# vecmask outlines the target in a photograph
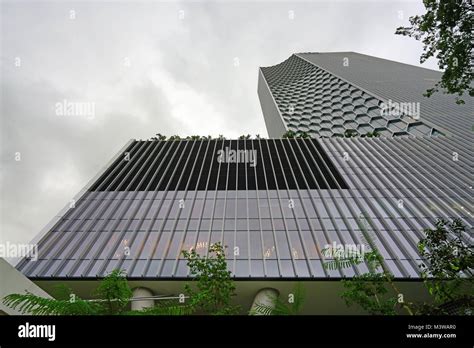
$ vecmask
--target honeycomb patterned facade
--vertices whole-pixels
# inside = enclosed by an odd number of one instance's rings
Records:
[[[442,133],[413,117],[394,109],[383,108],[384,100],[366,92],[358,87],[293,54],[289,59],[275,66],[260,68],[280,113],[288,130],[295,131],[304,131],[312,137],[343,137],[347,130],[356,131],[358,135],[364,135],[370,132],[376,132],[381,136],[387,137],[402,136],[425,136],[438,135]]]

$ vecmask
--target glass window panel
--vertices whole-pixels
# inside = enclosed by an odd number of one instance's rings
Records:
[[[212,230],[214,231],[219,230],[219,231],[223,229],[223,222],[224,224],[223,220],[219,219],[216,219],[212,221]]]
[[[263,231],[264,254],[264,257],[268,259],[275,259],[276,257],[276,249],[275,245],[272,231]]]
[[[285,231],[276,231],[275,234],[277,240],[278,248],[278,254],[280,258],[291,258],[288,240]]]
[[[296,268],[296,272],[298,275],[298,277],[310,277],[309,270],[306,260],[296,260],[295,263]]]
[[[242,233],[239,232],[235,234],[236,242],[235,246],[239,248],[238,251],[238,255],[236,255],[237,260],[238,259],[244,259],[248,258],[249,254],[248,235],[247,231]]]
[[[226,219],[224,223],[224,229],[228,231],[234,231],[236,227],[236,220],[234,219]]]
[[[299,218],[298,221],[300,228],[300,229],[305,230],[309,230],[310,228],[310,226],[307,219],[303,218]],[[315,229],[318,226],[314,226]]]
[[[156,219],[158,220],[153,221],[153,225],[152,230],[155,231],[159,231],[163,228],[164,222],[164,220],[162,219]]]
[[[223,218],[224,214],[224,210],[225,204],[224,206],[225,201],[223,200],[217,200],[214,212],[214,218]]]
[[[139,227],[139,231],[147,231],[151,228],[152,224],[152,220],[150,219],[147,219],[143,220],[137,220],[132,221],[132,225],[140,225]],[[141,226],[140,224],[141,221]]]
[[[171,233],[167,232],[164,232],[160,233],[158,244],[153,256],[154,259],[161,259],[164,252],[169,246],[170,239],[171,235]]]
[[[181,252],[182,244],[183,232],[175,232],[172,237],[171,243],[167,253],[166,258],[170,259],[174,259],[178,258]]]
[[[281,263],[281,275],[284,277],[293,277],[295,276],[293,268],[293,264],[291,260],[281,260],[280,265]]]
[[[260,222],[261,222],[261,226],[262,230],[273,230],[272,221],[269,219],[261,219]]]
[[[307,257],[312,258],[317,258],[319,257],[317,249],[317,245],[310,230],[303,230],[300,232],[306,247]]]
[[[277,260],[273,260],[267,259],[269,260],[265,260],[266,272],[266,276],[271,277],[279,277],[280,275],[278,264]]]
[[[162,201],[154,201],[152,206],[147,215],[147,217],[153,217],[156,213],[157,209],[159,209],[158,218],[162,218],[160,219],[166,218],[166,216],[170,206],[170,200],[166,200]],[[160,203],[162,202],[161,208],[158,204]]]
[[[136,238],[132,241],[130,240],[127,244],[129,245],[127,245],[130,249],[130,257],[133,258],[138,258],[141,254],[144,247],[146,233],[135,233],[134,237]],[[126,246],[125,244],[124,247]]]
[[[202,231],[207,231],[209,230],[211,226],[211,221],[213,220],[207,219],[202,219],[200,222],[199,230]]]
[[[290,206],[291,202],[288,200],[282,200],[281,203],[281,207],[283,211],[283,216],[287,218],[290,218],[294,216],[294,212],[293,208],[290,208]],[[296,204],[296,200],[293,200],[293,204],[297,205]]]
[[[324,218],[320,220],[317,220],[319,224],[319,221],[321,221],[324,229],[327,230],[331,230],[335,229],[335,227],[330,218]]]
[[[270,218],[270,209],[267,207],[260,207],[260,214],[261,218]]]
[[[286,219],[287,229],[290,230],[298,230],[298,227],[296,223],[296,220],[292,218],[288,218]]]
[[[176,218],[178,215],[182,210],[187,209],[189,210],[190,203],[189,202],[185,202],[184,204],[185,208],[180,208],[180,205],[179,200],[174,200],[172,201],[171,202],[171,208],[168,216],[170,217],[168,218]]]
[[[186,229],[187,225],[187,219],[183,218],[181,219],[179,219],[175,228],[176,231],[182,231]]]
[[[214,204],[214,200],[211,199],[207,199],[205,202],[204,210],[203,213],[203,217],[209,218],[212,217],[213,206]]]
[[[200,231],[198,235],[198,239],[196,245],[195,244],[195,249],[198,254],[202,255],[206,254],[208,249],[209,243],[208,244],[209,236],[209,232],[207,231]]]
[[[258,211],[257,200],[253,199],[249,199],[248,202],[248,217],[251,218],[258,218]]]
[[[250,240],[250,254],[251,258],[260,259],[262,259],[262,247],[260,231],[251,231],[249,232]]]
[[[236,214],[236,203],[234,199],[228,199],[226,203],[226,210],[225,212],[226,218],[235,218]]]
[[[197,229],[199,221],[199,219],[191,219],[188,221],[188,225],[186,229],[186,230],[191,231],[189,230],[193,230],[193,231]]]
[[[238,277],[248,277],[249,273],[249,264],[248,260],[236,260],[235,263],[235,275]]]
[[[255,277],[263,277],[264,275],[263,260],[252,260],[251,263],[251,268],[252,276]]]
[[[197,232],[192,231],[188,231],[186,234],[183,246],[180,248],[183,250],[191,251],[191,249],[195,248],[196,238],[197,236]],[[182,252],[180,255],[181,258],[183,258]]]
[[[303,259],[305,258],[305,254],[301,245],[299,233],[297,231],[293,231],[289,233],[289,237],[291,241],[291,253],[294,259]]]
[[[167,220],[165,221],[164,230],[167,231],[172,231],[174,229],[175,221],[176,220]]]
[[[90,235],[93,237],[93,242],[91,241],[92,242],[90,250],[87,253],[85,258],[95,258],[96,253],[100,250],[107,249],[110,253],[110,248],[112,248],[112,243],[108,242],[110,241],[110,234],[108,233],[95,233]]]
[[[303,205],[305,205],[307,217],[313,218],[317,217],[316,212],[314,208],[315,205],[317,210],[319,210],[322,204],[320,200],[316,199],[314,199],[314,207],[312,201],[309,199],[303,199],[302,202]]]
[[[284,221],[285,220],[281,219],[275,218],[277,219],[273,219],[273,225],[276,231],[277,230],[285,230],[285,226]]]
[[[309,209],[313,209],[312,206],[305,206],[303,210],[302,202],[300,201],[296,202],[295,200],[295,204],[293,209],[295,216],[299,217],[303,217],[307,215],[304,210],[304,209],[309,210]]]
[[[168,277],[173,275],[173,271],[175,263],[175,261],[171,260],[168,260],[164,261],[164,264],[161,275],[167,277],[168,275]]]
[[[237,202],[237,217],[241,218],[245,218],[248,216],[247,211],[247,200],[245,199],[238,199]]]
[[[191,218],[192,218],[196,219],[201,217],[204,204],[204,201],[202,200],[197,200],[194,202],[194,206],[192,212]]]
[[[187,261],[185,260],[179,260],[177,269],[176,274],[177,277],[183,277],[187,276],[189,271],[189,267],[187,265]]]
[[[319,260],[312,260],[310,261],[312,268],[315,277],[325,277],[325,270],[324,270],[322,262]]]
[[[214,244],[218,242],[223,243],[223,233],[220,231],[212,231],[211,236],[211,244]]]
[[[151,276],[156,277],[157,274],[159,269],[161,266],[162,261],[157,259],[152,259],[154,260],[151,260],[148,270],[146,274],[147,276]]]
[[[234,233],[232,232],[226,232],[228,231],[224,232],[224,247],[226,247],[225,253],[227,258],[232,259],[234,258],[234,245],[235,247],[234,240]]]
[[[158,241],[158,237],[159,233],[153,232],[151,232],[146,240],[144,240],[144,244],[143,249],[140,256],[142,258],[151,258],[153,249]]]
[[[276,199],[272,199],[270,205],[271,203],[271,213],[274,219],[275,218],[281,218],[282,216],[280,205],[280,202]]]
[[[260,230],[260,223],[259,219],[250,219],[248,220],[249,222],[249,229],[252,230]]]
[[[241,218],[236,220],[237,224],[237,230],[240,231],[247,231],[248,229],[248,220],[245,218]]]

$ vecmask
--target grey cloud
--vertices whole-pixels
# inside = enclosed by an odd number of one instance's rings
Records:
[[[267,135],[257,96],[258,67],[277,64],[297,51],[357,51],[417,65],[422,44],[393,35],[396,26],[407,23],[407,17],[422,10],[420,3],[406,2],[301,2],[293,3],[258,1],[253,2],[200,2],[190,3],[142,2],[135,4],[125,2],[37,3],[2,3],[2,94],[1,117],[1,238],[22,242],[30,240],[130,138],[148,138],[158,132],[166,134],[222,134],[233,136],[246,133]],[[91,121],[80,118],[61,118],[54,114],[54,104],[64,99],[95,102],[97,115]],[[15,57],[22,57],[22,67],[18,69],[13,66]],[[15,162],[13,156],[16,151],[22,151],[22,162]],[[68,18],[70,9],[76,10],[76,20]],[[288,19],[288,10],[294,10],[295,20]],[[125,57],[131,61],[130,68],[123,65]],[[178,19],[179,10],[184,10],[184,20]],[[403,11],[404,20],[397,18],[399,9]],[[234,57],[239,59],[239,67],[234,66]],[[426,67],[435,68],[434,61]]]

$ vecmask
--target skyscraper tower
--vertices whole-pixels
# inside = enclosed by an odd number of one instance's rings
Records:
[[[472,122],[472,101],[468,100],[466,105],[456,105],[452,96],[436,94],[429,98],[423,97],[423,93],[442,77],[440,72],[352,52],[338,53],[301,53],[293,55],[278,65],[260,68],[259,75],[258,92],[268,132],[271,137],[279,137],[286,131],[303,131],[314,137],[342,137],[347,130],[354,131],[360,135],[375,131],[383,137],[414,136],[435,136],[452,134],[469,135]]]
[[[38,260],[22,259],[16,269],[49,291],[57,280],[66,280],[80,291],[83,280],[90,280],[88,287],[114,269],[123,269],[140,293],[177,294],[189,277],[189,271],[181,251],[193,249],[205,254],[212,243],[221,242],[227,246],[227,263],[236,281],[239,302],[246,308],[269,287],[282,294],[288,293],[294,280],[305,280],[308,292],[323,295],[307,298],[306,313],[347,313],[348,310],[339,296],[336,283],[327,281],[364,273],[367,267],[362,264],[339,270],[325,269],[322,250],[331,245],[353,248],[366,247],[368,233],[397,281],[410,278],[419,280],[404,290],[417,294],[416,287],[421,285],[417,244],[425,228],[432,227],[437,218],[460,218],[468,230],[472,228],[472,100],[457,106],[452,96],[438,94],[426,99],[421,94],[441,77],[439,72],[350,52],[337,53],[305,53],[293,55],[283,63],[259,70],[258,92],[270,139],[240,140],[130,140],[83,190],[37,237]],[[308,133],[313,139],[281,139],[282,135],[289,130]]]

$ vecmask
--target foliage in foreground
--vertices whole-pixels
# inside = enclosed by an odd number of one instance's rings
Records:
[[[425,236],[418,244],[419,253],[426,261],[420,265],[421,272],[425,285],[433,299],[433,304],[419,305],[419,311],[423,314],[448,314],[449,308],[455,306],[456,314],[474,314],[474,281],[472,277],[474,270],[474,247],[463,240],[463,235],[465,228],[461,220],[455,219],[450,222],[440,218],[433,229],[424,229]]]
[[[192,274],[194,275],[195,287],[189,284],[185,285],[185,291],[190,297],[190,306],[200,313],[220,315],[225,314],[236,314],[240,310],[239,306],[232,305],[231,301],[235,295],[235,286],[229,270],[228,272],[227,263],[225,257],[225,248],[219,243],[215,243],[210,246],[209,251],[211,257],[200,256],[194,249],[189,252],[183,250],[183,254],[188,261],[188,265]]]
[[[172,299],[157,300],[154,307],[141,310],[128,310],[133,295],[123,271],[115,270],[105,277],[94,292],[96,299],[92,300],[84,300],[75,295],[72,290],[64,287],[58,298],[48,299],[29,293],[7,295],[2,301],[8,307],[19,310],[22,314],[43,315],[188,315],[196,313],[203,314],[234,314],[238,312],[239,307],[231,305],[230,300],[235,294],[235,287],[228,271],[223,248],[220,244],[213,244],[209,251],[217,257],[201,258],[194,250],[190,252],[184,252],[197,285],[197,292],[188,283],[185,287],[191,298],[188,303],[182,303]]]
[[[301,311],[304,301],[304,295],[305,297],[304,289],[301,283],[297,283],[292,291],[289,295],[287,301],[283,301],[278,295],[270,299],[274,306],[270,306],[259,303],[255,303],[255,308],[248,313],[251,315],[297,315]]]
[[[473,37],[472,32],[472,5],[469,0],[451,0],[445,1],[423,0],[427,12],[423,15],[409,17],[410,26],[397,28],[395,34],[411,37],[422,41],[424,51],[420,58],[421,63],[432,57],[437,58],[439,67],[443,72],[441,81],[437,82],[434,87],[427,90],[425,96],[429,97],[442,88],[445,93],[452,94],[457,94],[456,103],[463,105],[464,101],[460,98],[466,91],[469,96],[474,96],[474,89],[472,82],[474,74],[471,66]]]
[[[7,306],[18,310],[25,315],[27,313],[35,315],[90,315],[113,314],[121,314],[124,309],[124,303],[128,303],[132,293],[127,284],[125,277],[121,271],[114,271],[106,277],[103,280],[95,292],[101,299],[101,301],[87,301],[80,298],[73,293],[71,289],[63,287],[58,299],[50,299],[37,296],[27,292],[26,294],[11,294],[6,296],[2,302]]]
[[[375,314],[394,315],[398,313],[398,308],[404,308],[409,315],[418,314],[432,315],[449,314],[472,314],[474,309],[474,286],[472,275],[474,264],[473,247],[463,242],[462,235],[465,231],[465,227],[458,218],[450,222],[441,219],[436,222],[434,229],[424,229],[425,237],[419,241],[418,246],[421,256],[427,261],[419,266],[425,285],[433,299],[432,303],[417,303],[406,301],[394,282],[394,278],[384,263],[383,259],[365,228],[360,227],[365,239],[370,245],[372,251],[367,253],[362,257],[358,255],[335,256],[333,260],[327,261],[324,265],[326,269],[341,269],[356,265],[365,261],[370,272],[355,276],[351,279],[343,280],[343,284],[345,289],[341,296],[348,306],[358,305],[368,313]]]
[[[226,140],[226,138],[222,135],[217,136],[219,137],[213,137],[210,135],[204,136],[196,135],[192,135],[184,137],[178,135],[174,135],[167,137],[167,136],[160,133],[157,133],[156,135],[150,138],[150,140],[155,141],[166,141],[189,140]],[[252,135],[248,134],[246,135],[241,135],[237,138],[240,140],[248,140],[252,139]],[[256,134],[254,138],[257,139],[264,139],[258,134]]]

